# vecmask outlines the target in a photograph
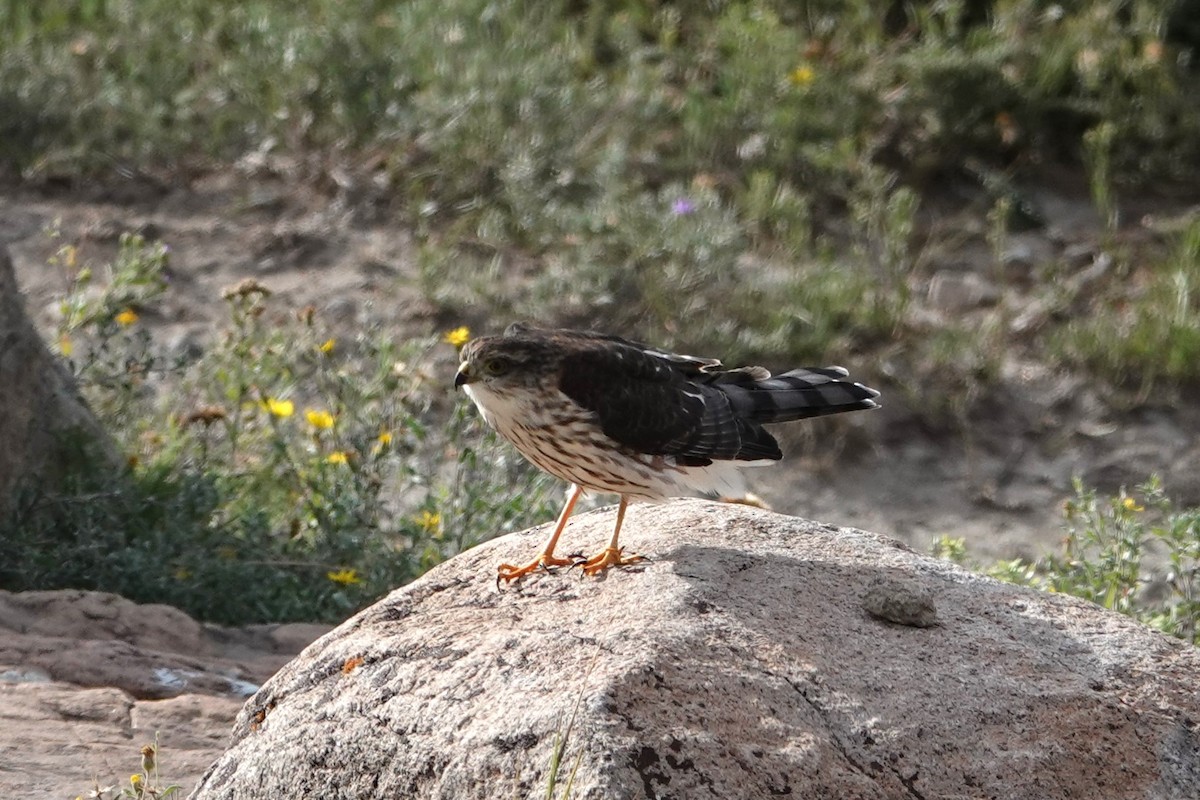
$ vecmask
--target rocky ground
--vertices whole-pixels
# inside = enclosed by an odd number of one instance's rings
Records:
[[[141,766],[141,748],[158,740],[163,784],[175,782],[190,788],[212,760],[223,751],[235,713],[260,684],[329,627],[303,624],[251,626],[240,630],[200,624],[169,606],[138,605],[112,594],[67,591],[12,593],[0,591],[0,793],[11,797],[66,798],[85,796],[97,786],[124,785]]]

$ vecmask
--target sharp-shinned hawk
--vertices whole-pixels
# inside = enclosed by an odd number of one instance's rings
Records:
[[[783,458],[777,442],[761,425],[875,407],[879,392],[849,380],[841,367],[796,369],[774,376],[762,367],[724,368],[718,360],[676,354],[614,336],[591,332],[541,329],[515,323],[503,335],[478,338],[464,346],[454,386],[464,387],[488,423],[537,467],[573,485],[553,531],[537,558],[523,566],[500,564],[498,578],[511,581],[538,569],[577,563],[554,555],[554,549],[576,502],[584,490],[617,494],[621,498],[610,544],[597,555],[579,563],[585,574],[596,575],[609,567],[642,561],[640,556],[623,554],[617,542],[627,505],[631,500],[654,501],[699,492],[738,496],[742,491],[738,466],[768,464]]]

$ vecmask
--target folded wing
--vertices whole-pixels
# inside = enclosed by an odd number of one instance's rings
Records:
[[[778,443],[761,425],[875,407],[876,391],[847,379],[848,373],[840,367],[797,369],[773,377],[761,366],[724,370],[719,361],[667,353],[616,337],[591,339],[581,336],[561,363],[560,388],[573,401],[596,414],[604,434],[635,451],[674,457],[683,466],[705,466],[716,460],[779,460],[782,456]]]

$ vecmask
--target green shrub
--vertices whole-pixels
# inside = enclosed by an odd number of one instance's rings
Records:
[[[392,342],[379,331],[363,331],[349,341],[336,338],[312,308],[291,312],[273,306],[268,291],[250,280],[225,291],[230,324],[198,359],[170,359],[158,351],[138,318],[159,299],[165,248],[126,236],[107,282],[96,292],[86,291],[95,278],[87,268],[74,270],[74,289],[64,300],[60,347],[68,351],[85,395],[131,461],[127,477],[114,488],[108,476],[84,475],[73,490],[49,497],[31,488],[0,534],[0,585],[10,589],[73,587],[112,591],[142,602],[168,602],[204,619],[228,623],[340,618],[478,541],[551,517],[546,480],[483,433],[475,416],[456,411],[446,439],[429,437],[430,425],[440,425],[446,412],[434,410],[437,388],[447,385],[426,374],[424,360],[434,341]],[[75,259],[69,247],[57,259],[64,267]]]
[[[1154,477],[1131,494],[1122,489],[1116,496],[1100,497],[1076,479],[1074,496],[1064,504],[1066,532],[1062,553],[1030,562],[1020,559],[999,562],[984,569],[988,574],[1006,581],[1081,597],[1129,616],[1169,634],[1200,645],[1200,508],[1179,509],[1166,497],[1158,477]],[[936,555],[962,563],[968,562],[964,541],[944,538],[934,545]]]
[[[1095,313],[1084,315],[1067,325],[1056,341],[1057,347],[1069,358],[1120,384],[1138,386],[1144,393],[1159,384],[1194,386],[1200,378],[1200,219],[1193,218],[1186,223],[1171,257],[1159,263],[1151,261],[1123,280],[1119,274],[1106,291],[1097,295],[1091,304]]]

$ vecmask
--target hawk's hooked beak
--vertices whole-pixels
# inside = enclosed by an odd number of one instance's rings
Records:
[[[456,374],[454,382],[454,386],[456,389],[472,381],[467,362],[463,362],[460,366]]]

